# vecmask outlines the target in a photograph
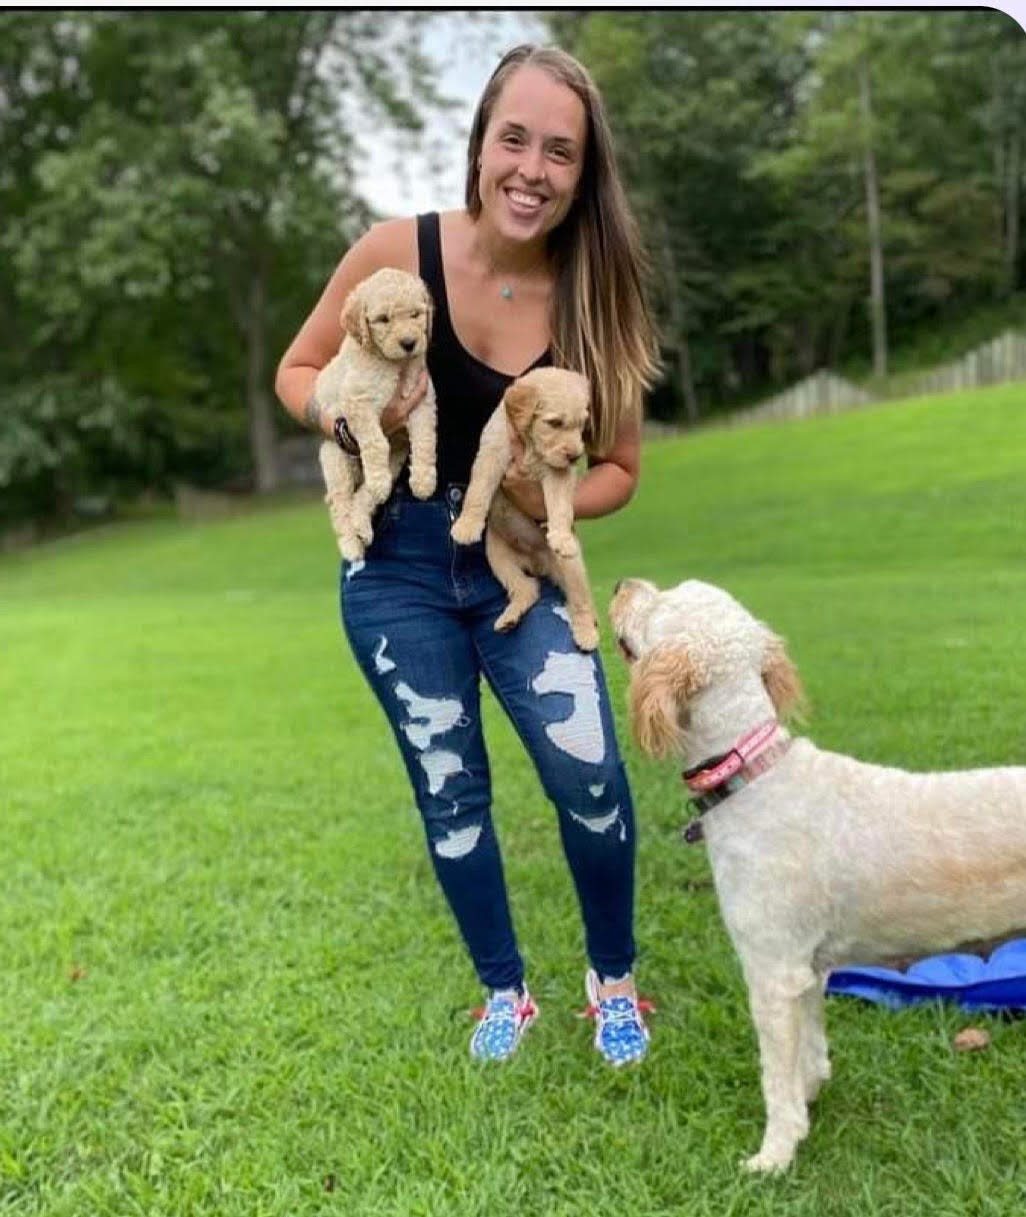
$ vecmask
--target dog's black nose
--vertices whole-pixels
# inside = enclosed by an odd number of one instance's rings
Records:
[[[411,352],[414,348],[416,344],[416,339],[403,339],[399,341],[401,346],[406,352]]]
[[[620,589],[623,585],[624,580],[618,580],[614,586],[614,594],[618,593]]]

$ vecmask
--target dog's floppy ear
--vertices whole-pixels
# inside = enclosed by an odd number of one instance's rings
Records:
[[[503,400],[507,415],[516,433],[521,436],[526,435],[532,419],[541,398],[536,388],[517,380],[506,391]]]
[[[787,653],[784,640],[767,628],[765,632],[765,642],[762,667],[762,679],[779,718],[784,719],[793,715],[801,718],[806,704],[805,693],[795,666]]]
[[[341,315],[341,323],[344,332],[349,335],[362,346],[368,345],[370,338],[370,332],[363,295],[360,290],[360,284],[350,292],[344,303]]]
[[[679,753],[683,745],[681,719],[688,702],[707,682],[707,674],[703,666],[687,648],[681,645],[665,644],[652,650],[631,666],[630,715],[633,734],[644,753],[657,758]]]

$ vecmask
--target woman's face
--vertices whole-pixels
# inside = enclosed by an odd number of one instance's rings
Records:
[[[483,137],[480,156],[479,187],[483,216],[503,237],[527,242],[549,234],[564,219],[573,203],[583,167],[587,133],[587,119],[584,106],[574,91],[541,69],[528,65],[518,68],[507,81],[496,100]]]

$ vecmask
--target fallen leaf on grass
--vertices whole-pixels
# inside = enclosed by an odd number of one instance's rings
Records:
[[[953,1045],[956,1050],[964,1052],[985,1049],[990,1046],[991,1038],[986,1030],[970,1027],[963,1030],[954,1037]]]

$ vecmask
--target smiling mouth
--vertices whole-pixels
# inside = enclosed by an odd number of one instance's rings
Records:
[[[515,188],[511,188],[506,191],[507,197],[516,207],[535,211],[539,209],[545,201],[543,197],[539,195],[522,191]]]

